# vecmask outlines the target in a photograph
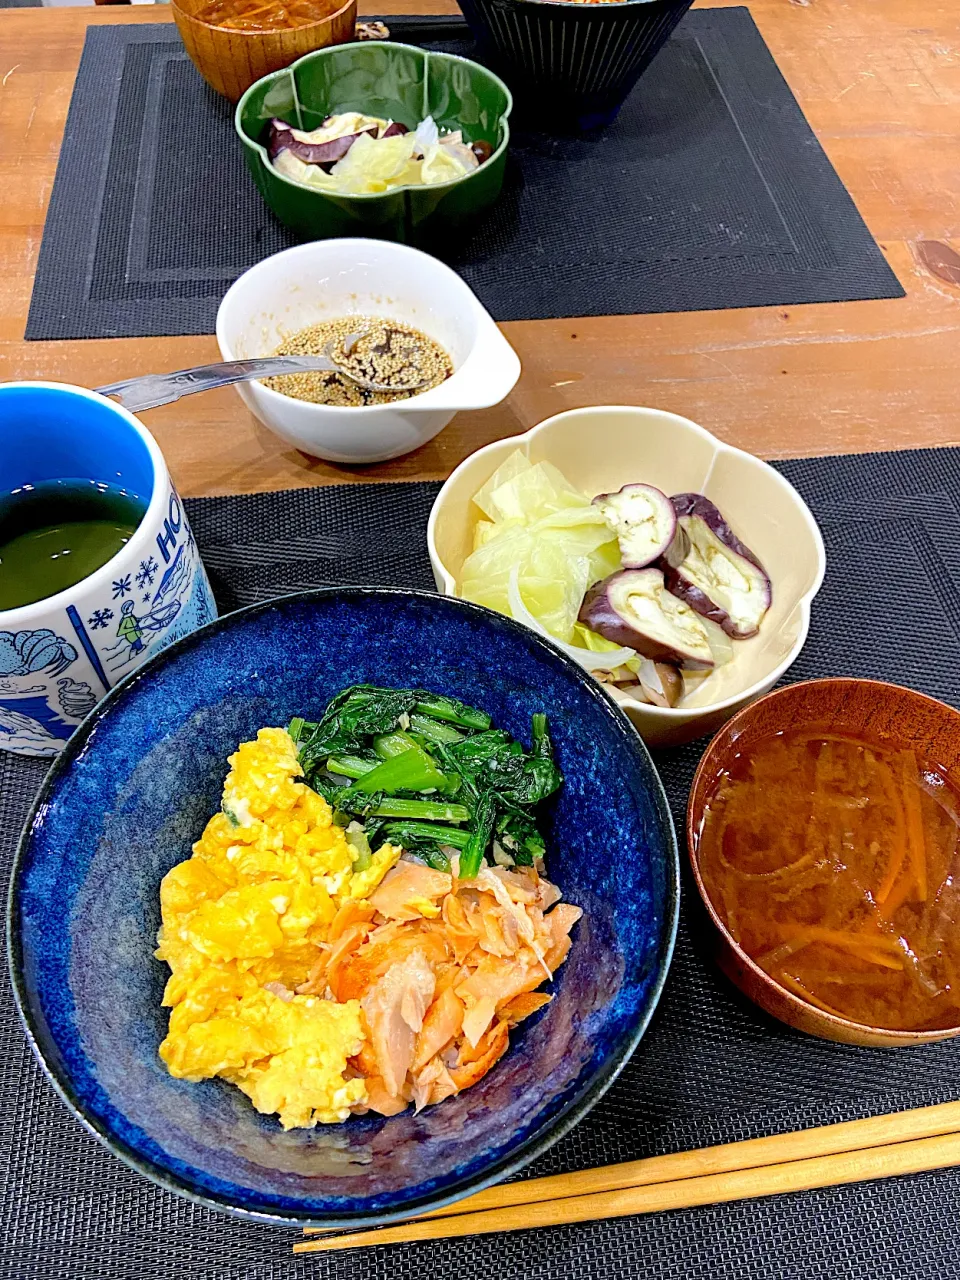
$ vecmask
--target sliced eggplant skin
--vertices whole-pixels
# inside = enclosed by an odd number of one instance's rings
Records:
[[[646,567],[668,554],[677,537],[678,525],[677,513],[667,495],[651,484],[632,483],[623,486],[619,491],[598,495],[593,499],[616,533],[620,549],[623,568],[638,569]]]
[[[630,647],[644,657],[693,670],[712,670],[715,665],[705,631],[693,610],[683,602],[666,591],[663,571],[653,568],[620,570],[592,587],[586,593],[579,614],[579,621],[613,643]]]
[[[661,562],[667,589],[702,616],[717,624],[733,639],[746,639],[758,632],[762,619],[772,604],[772,583],[758,557],[737,537],[716,505],[702,494],[688,493],[672,497],[680,526],[687,535],[687,552],[682,561],[664,558]],[[703,568],[704,557],[700,548],[705,543],[726,562],[726,577],[737,575],[744,585],[710,579]],[[738,608],[731,602],[738,598]]]
[[[672,594],[685,603],[699,615],[713,622],[723,629],[728,635],[732,635],[730,630],[731,622],[730,616],[726,610],[714,602],[683,572],[682,567],[675,567],[664,564],[662,568],[666,589]],[[746,638],[744,635],[735,638]]]
[[[292,134],[292,127],[277,117],[270,120],[267,138],[267,147],[269,158],[272,160],[294,140]]]
[[[725,545],[752,564],[766,576],[764,567],[756,555],[738,538],[717,506],[703,494],[695,493],[687,493],[672,496],[671,501],[678,517],[691,516],[699,516]]]
[[[361,133],[348,134],[322,143],[305,143],[295,137],[291,126],[282,121],[275,119],[271,121],[268,142],[268,153],[272,161],[284,150],[288,150],[298,159],[307,164],[315,164],[327,171],[339,160],[346,155]],[[361,131],[376,136],[375,128]]]

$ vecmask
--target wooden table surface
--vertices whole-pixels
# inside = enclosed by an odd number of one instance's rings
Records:
[[[947,0],[751,0],[750,10],[816,133],[908,293],[906,299],[676,314],[508,323],[502,327],[524,363],[522,378],[508,401],[489,411],[459,415],[432,443],[400,460],[361,469],[320,462],[287,447],[254,421],[230,388],[145,413],[182,492],[189,495],[230,493],[347,481],[442,478],[470,452],[493,439],[518,433],[554,412],[595,403],[633,403],[667,409],[691,417],[731,442],[770,458],[960,443],[960,4]],[[219,358],[213,336],[23,343],[23,334],[42,229],[85,29],[90,24],[170,21],[165,7],[0,10],[0,379],[49,378],[92,386],[139,373],[179,368]],[[451,0],[361,0],[363,12],[455,12]]]

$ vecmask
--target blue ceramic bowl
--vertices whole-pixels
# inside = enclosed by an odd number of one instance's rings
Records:
[[[410,592],[355,588],[304,593],[231,614],[174,645],[115,688],[76,732],[51,771],[30,816],[15,862],[9,908],[10,963],[17,1000],[34,1048],[63,1101],[115,1154],[162,1186],[212,1206],[263,1220],[327,1225],[383,1222],[449,1202],[518,1170],[568,1130],[609,1086],[640,1040],[660,993],[673,947],[678,903],[678,860],[674,831],[660,782],[642,742],[598,686],[567,658],[514,621],[457,600]],[[507,1055],[475,1088],[423,1112],[284,1133],[274,1118],[259,1116],[239,1091],[219,1081],[194,1084],[170,1078],[156,1054],[168,1019],[160,1004],[166,968],[151,957],[159,921],[158,886],[167,869],[185,857],[219,803],[227,755],[261,726],[285,724],[296,712],[314,716],[341,687],[360,681],[431,688],[488,709],[497,724],[526,739],[532,711],[547,709],[566,783],[546,819],[549,874],[584,912],[550,1005],[520,1028]]]

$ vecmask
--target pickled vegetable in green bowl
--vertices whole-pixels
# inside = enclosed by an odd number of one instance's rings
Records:
[[[438,233],[454,232],[486,211],[500,195],[509,139],[510,92],[496,75],[471,60],[401,44],[371,41],[329,47],[308,54],[288,68],[265,77],[249,88],[236,108],[235,124],[257,187],[276,216],[303,237],[311,239],[363,235],[414,243],[433,242]],[[466,147],[478,146],[485,160],[449,182],[394,186],[384,191],[335,191],[293,180],[271,163],[269,145],[278,120],[303,134],[316,130],[331,116],[347,112],[389,120],[413,132],[428,118],[434,122],[440,135],[460,133]]]
[[[321,190],[343,194],[377,194],[405,186],[444,185],[461,179],[489,159],[493,148],[483,140],[467,146],[460,130],[442,133],[429,116],[413,130],[397,122],[349,111],[330,116],[319,129],[304,133],[277,119],[270,123],[267,150],[273,168],[291,181]]]

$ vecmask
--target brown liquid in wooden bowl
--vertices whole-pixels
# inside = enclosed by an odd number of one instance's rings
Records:
[[[354,39],[357,0],[275,0],[173,0],[171,10],[187,53],[208,85],[235,103],[248,87],[265,75],[288,66],[309,52]]]
[[[728,755],[726,768],[715,778],[705,804],[696,844],[702,882],[718,915],[744,952],[782,987],[825,1012],[868,1026],[904,1031],[948,1028],[960,1025],[960,820],[960,797],[941,772],[917,757],[916,751],[841,732],[791,730],[755,740],[743,753]]]
[[[316,3],[312,0],[209,0],[192,14],[196,19],[212,26],[241,31],[268,31],[289,29],[310,24],[330,15],[330,5],[325,3]]]

